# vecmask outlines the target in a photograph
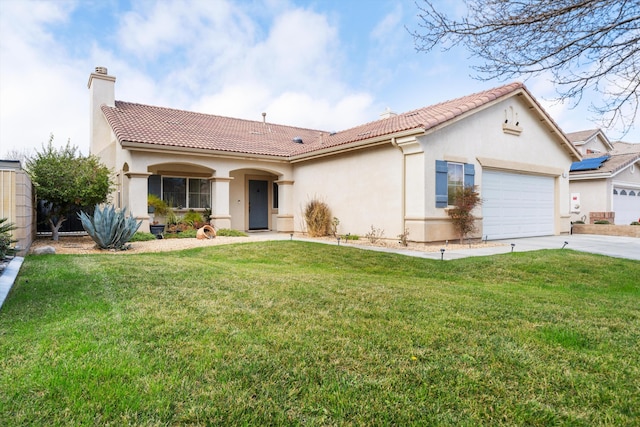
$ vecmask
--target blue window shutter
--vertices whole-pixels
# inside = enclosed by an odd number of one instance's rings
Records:
[[[447,162],[445,161],[436,160],[436,177],[435,181],[436,197],[436,208],[446,208],[448,205],[448,171]]]
[[[473,164],[464,164],[464,185],[465,187],[470,186],[474,186],[474,177],[475,173],[474,166]]]

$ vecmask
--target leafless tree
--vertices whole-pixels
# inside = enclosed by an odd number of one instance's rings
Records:
[[[640,0],[463,0],[466,6],[466,16],[454,19],[436,8],[431,0],[422,0],[418,5],[419,30],[411,30],[417,51],[429,51],[439,44],[446,50],[461,44],[473,55],[482,59],[483,64],[472,68],[480,73],[476,78],[482,80],[530,77],[548,73],[556,85],[559,100],[570,100],[574,106],[580,102],[585,90],[593,90],[602,94],[602,103],[591,103],[590,109],[599,116],[602,127],[620,126],[625,134],[634,124],[638,117],[640,94]]]
[[[14,148],[7,151],[2,157],[5,160],[19,160],[23,165],[28,158],[29,158],[31,154],[31,150],[23,148],[24,149],[20,150]]]

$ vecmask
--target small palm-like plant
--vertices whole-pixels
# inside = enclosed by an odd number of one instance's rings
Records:
[[[0,218],[0,260],[3,260],[9,254],[13,254],[16,250],[11,248],[11,245],[17,241],[12,238],[11,231],[17,229],[13,223],[9,223],[7,218]]]
[[[92,217],[81,211],[78,215],[86,232],[90,235],[100,249],[110,249],[123,250],[128,249],[127,243],[139,228],[142,222],[136,222],[132,215],[126,217],[126,208],[121,210],[116,208],[112,205],[105,205],[104,207],[96,206]]]

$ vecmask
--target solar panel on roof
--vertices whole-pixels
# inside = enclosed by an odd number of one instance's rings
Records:
[[[581,171],[594,170],[600,168],[605,161],[610,158],[607,154],[607,156],[602,156],[602,157],[586,159],[581,161],[572,163],[571,168],[570,166],[570,171]]]

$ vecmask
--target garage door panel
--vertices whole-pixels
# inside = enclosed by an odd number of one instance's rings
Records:
[[[638,221],[640,218],[640,197],[638,194],[640,190],[631,190],[627,189],[624,195],[618,194],[614,194],[613,199],[613,206],[615,213],[615,224],[620,225],[628,225],[633,221]],[[619,193],[623,190],[618,189]]]
[[[554,178],[494,171],[486,171],[483,173],[481,194],[483,201],[483,235],[490,240],[518,237],[528,237],[554,234]]]

